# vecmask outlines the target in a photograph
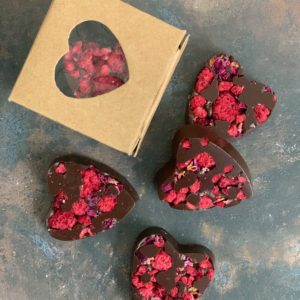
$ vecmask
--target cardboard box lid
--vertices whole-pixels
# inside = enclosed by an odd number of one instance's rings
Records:
[[[54,0],[43,23],[28,57],[10,96],[9,100],[14,102],[105,144],[130,155],[136,155],[139,148],[162,96],[188,41],[186,31],[178,29],[151,16],[119,0]],[[129,69],[129,81],[121,87],[109,93],[92,98],[74,99],[66,96],[57,88],[55,80],[55,71],[56,65],[63,55],[69,50],[68,39],[73,28],[86,20],[92,20],[100,22],[108,27],[114,34],[119,41],[126,56]]]

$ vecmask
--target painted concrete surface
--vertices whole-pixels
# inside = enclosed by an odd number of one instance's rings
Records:
[[[10,1],[0,0],[0,225],[0,300],[52,299],[71,299],[130,300],[129,263],[135,238],[146,227],[154,225],[166,228],[180,243],[201,243],[211,248],[218,259],[216,279],[204,298],[208,300],[296,300],[300,299],[300,171],[300,108],[299,104],[300,92],[299,84],[300,72],[300,2],[296,0],[133,0],[126,1],[172,24],[188,30],[192,34],[190,43],[163,98],[137,158],[131,158],[50,121],[7,101],[8,95],[19,72],[49,5],[50,0]],[[273,116],[267,124],[252,134],[234,143],[249,164],[254,182],[255,198],[228,210],[215,209],[207,212],[191,213],[172,210],[158,200],[153,182],[154,173],[169,158],[172,135],[183,124],[186,104],[197,71],[210,56],[222,51],[232,54],[241,61],[247,74],[251,77],[273,86],[278,96],[278,104]],[[49,237],[44,225],[51,198],[47,193],[46,180],[47,165],[61,154],[78,153],[109,164],[127,177],[137,189],[141,199],[134,211],[116,228],[93,238],[71,243],[58,242]]]

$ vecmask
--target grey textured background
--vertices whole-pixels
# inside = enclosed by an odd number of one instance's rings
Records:
[[[300,38],[300,0],[129,0],[128,2],[170,23],[188,30],[192,35],[190,43],[163,98],[137,158],[130,158],[7,101],[8,96],[48,8],[50,0],[0,0],[0,296],[1,300],[20,299],[90,299],[109,300],[130,299],[129,264],[133,244],[138,233],[148,226],[156,225],[164,227],[181,243],[203,243],[215,252],[218,264],[215,281],[203,299],[210,300],[254,299],[273,300],[300,300],[300,238],[299,234],[300,154],[300,104],[300,64],[299,60]],[[251,77],[273,86],[278,96],[278,104],[272,117],[267,124],[250,135],[234,143],[249,164],[254,179],[255,197],[239,206],[226,210],[216,209],[205,212],[191,213],[172,210],[158,200],[152,179],[156,171],[169,157],[172,135],[184,122],[185,107],[196,73],[209,57],[222,51],[232,54],[241,61],[247,74]],[[86,240],[69,243],[58,242],[49,237],[44,225],[51,198],[47,193],[46,174],[48,164],[58,156],[69,153],[79,153],[107,163],[125,175],[135,186],[141,198],[135,210],[115,229]]]

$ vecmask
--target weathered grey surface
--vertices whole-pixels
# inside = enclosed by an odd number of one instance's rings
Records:
[[[148,226],[159,225],[171,232],[182,243],[202,243],[214,250],[218,262],[216,280],[204,299],[243,300],[247,299],[280,300],[300,300],[300,220],[299,216],[300,172],[300,117],[300,90],[299,86],[300,70],[299,50],[300,46],[300,0],[132,0],[128,2],[168,22],[188,30],[192,35],[191,41],[156,114],[139,155],[135,160],[108,148],[7,101],[9,93],[47,10],[50,0],[0,0],[0,204],[0,300],[21,299],[101,299],[109,300],[130,299],[129,266],[132,245],[138,233]],[[229,210],[215,209],[207,212],[193,213],[175,211],[158,201],[152,180],[156,170],[169,158],[170,142],[174,132],[183,124],[186,101],[197,71],[209,57],[219,51],[229,52],[242,62],[247,74],[274,87],[278,95],[279,103],[271,120],[261,129],[234,144],[246,159],[253,174],[255,193],[255,198]],[[55,157],[68,153],[79,153],[110,164],[132,181],[141,196],[141,200],[135,210],[115,229],[87,240],[70,243],[57,242],[48,236],[44,223],[51,199],[47,192],[45,177],[48,165]]]

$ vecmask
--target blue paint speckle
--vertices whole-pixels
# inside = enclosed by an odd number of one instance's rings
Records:
[[[51,246],[49,242],[48,242],[44,239],[38,235],[31,235],[31,233],[28,237],[30,238],[32,242],[36,245],[38,249],[40,249],[49,260],[56,260],[60,258],[61,254],[55,247]]]

